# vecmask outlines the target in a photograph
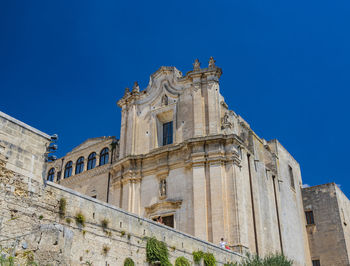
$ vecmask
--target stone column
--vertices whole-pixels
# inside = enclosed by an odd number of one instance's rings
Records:
[[[119,147],[120,145],[119,152],[119,158],[123,158],[125,155],[126,136],[127,114],[127,107],[124,105],[122,108],[121,126],[120,131],[120,138]]]
[[[194,76],[193,79],[193,92],[192,90],[193,98],[193,119],[194,137],[204,136],[205,132],[205,123],[204,114],[205,116],[204,110],[202,94],[201,89],[201,85],[200,76]]]
[[[206,99],[208,111],[208,119],[207,123],[208,125],[209,135],[211,135],[218,134],[220,130],[220,115],[219,94],[219,86],[217,81],[215,81],[215,76],[208,76],[207,79],[208,80],[207,87],[207,99]]]
[[[127,119],[126,130],[125,143],[126,147],[125,148],[125,152],[124,156],[127,156],[134,153],[135,130],[136,110],[136,105],[132,104],[129,108],[128,114],[126,118]]]
[[[206,190],[205,169],[205,165],[204,161],[201,162],[193,163],[192,167],[193,177],[193,206],[194,214],[193,212],[194,226],[194,235],[199,238],[204,240],[208,240],[207,216],[207,199]]]
[[[123,181],[123,186],[122,203],[122,204],[121,208],[125,210],[129,212],[133,211],[131,210],[132,192],[132,187],[130,181],[131,180],[125,180],[127,181]]]
[[[213,243],[219,243],[222,237],[226,238],[225,235],[227,229],[228,231],[227,224],[227,218],[225,214],[226,207],[225,178],[225,174],[223,170],[222,164],[220,160],[210,162],[209,168],[210,176],[210,185],[211,207],[211,217],[208,219],[211,220],[212,228],[212,234],[213,234],[212,238]]]

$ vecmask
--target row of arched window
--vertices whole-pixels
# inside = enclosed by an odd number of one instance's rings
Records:
[[[104,148],[100,153],[99,167],[100,166],[107,164],[109,160],[109,150],[108,148]],[[93,152],[88,156],[87,166],[87,170],[91,170],[91,169],[95,168],[96,164],[96,154],[97,153]],[[78,174],[84,171],[84,157],[79,157],[77,161],[76,162],[75,170],[75,174]],[[71,176],[73,171],[73,163],[74,162],[70,161],[66,163],[64,170],[64,178],[67,178]],[[52,181],[54,181],[55,169],[51,168],[48,173],[47,180]]]

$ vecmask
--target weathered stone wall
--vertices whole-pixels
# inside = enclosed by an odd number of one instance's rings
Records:
[[[348,258],[350,264],[350,214],[350,201],[337,185],[335,185],[335,187],[337,195],[339,207],[340,216],[342,225],[342,229],[343,229],[346,246],[346,251]]]
[[[311,265],[307,234],[305,228],[305,218],[303,209],[302,194],[301,188],[302,186],[302,182],[300,168],[299,164],[279,142],[275,141],[278,159],[278,176],[279,180],[277,186],[278,193],[280,198],[279,202],[280,206],[280,220],[282,236],[283,248],[284,254],[301,265],[303,264],[302,260],[304,260],[305,265]],[[291,167],[293,175],[292,177],[294,181],[294,188],[292,185],[289,171],[289,167]]]
[[[16,119],[0,111],[0,153],[7,157],[8,162],[7,167],[15,172],[20,173],[30,178],[37,178],[41,179],[45,174],[45,155],[46,149],[49,145],[50,141],[50,136]]]
[[[307,225],[307,229],[311,255],[312,260],[320,260],[321,265],[350,265],[348,254],[348,247],[345,245],[349,238],[349,231],[347,222],[349,218],[345,216],[342,220],[341,208],[344,210],[344,215],[349,212],[349,202],[344,199],[346,198],[333,182],[328,184],[321,185],[305,188],[302,189],[303,202],[305,211],[313,211],[314,220],[314,224]],[[339,193],[342,199],[339,202]]]
[[[192,252],[199,250],[213,253],[219,265],[229,261],[236,261],[242,258],[238,254],[222,249],[217,246],[177,231],[162,225],[123,211],[117,208],[50,182],[45,187],[40,181],[32,180],[28,182],[28,178],[8,171],[4,166],[5,162],[1,161],[0,168],[0,245],[9,253],[15,256],[18,263],[23,263],[27,257],[34,256],[34,260],[44,265],[82,265],[88,263],[95,265],[123,265],[125,257],[131,257],[137,265],[149,265],[146,261],[146,237],[153,236],[167,244],[170,255],[170,260],[173,264],[177,257],[184,256],[193,262]],[[59,215],[59,201],[62,197],[66,199],[66,209],[63,219]],[[85,227],[76,224],[75,217],[80,211],[85,217]],[[100,222],[104,219],[109,219],[108,229],[103,230]],[[31,192],[27,191],[30,185]]]

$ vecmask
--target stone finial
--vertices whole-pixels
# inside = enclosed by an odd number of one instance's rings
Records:
[[[125,88],[124,96],[126,96],[130,94],[130,90],[127,86],[127,88]]]
[[[193,64],[193,71],[199,71],[200,69],[200,63],[198,59],[195,59],[195,62]]]
[[[139,86],[137,81],[135,81],[133,86],[132,93],[139,92],[140,90]]]
[[[210,57],[208,65],[208,68],[214,68],[215,66],[215,62],[216,62],[213,57]]]

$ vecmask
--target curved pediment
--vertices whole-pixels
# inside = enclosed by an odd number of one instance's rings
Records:
[[[145,207],[145,210],[148,216],[152,215],[156,213],[158,214],[164,212],[171,211],[175,211],[175,210],[180,208],[182,203],[182,200],[167,200],[169,201],[158,202],[148,207]]]
[[[155,73],[151,75],[149,83],[145,90],[141,91],[136,81],[131,92],[127,87],[123,98],[116,103],[121,107],[126,104],[131,103],[139,105],[150,104],[160,97],[165,93],[169,96],[167,97],[177,98],[181,94],[184,89],[185,85],[178,80],[182,78],[182,73],[174,67],[167,67],[163,67],[159,68]]]
[[[184,87],[181,83],[180,85],[177,80],[182,77],[182,73],[174,67],[162,67],[151,75],[149,83],[146,89],[146,94],[142,95],[142,97],[135,103],[140,104],[147,104],[159,100],[160,97],[165,94],[170,98],[178,98],[178,95],[183,91]]]
[[[107,137],[103,136],[103,137],[90,138],[84,141],[84,142],[72,149],[72,151],[68,153],[74,153],[78,151],[79,151],[96,144],[99,143],[100,143],[109,139],[113,138],[115,137]]]

